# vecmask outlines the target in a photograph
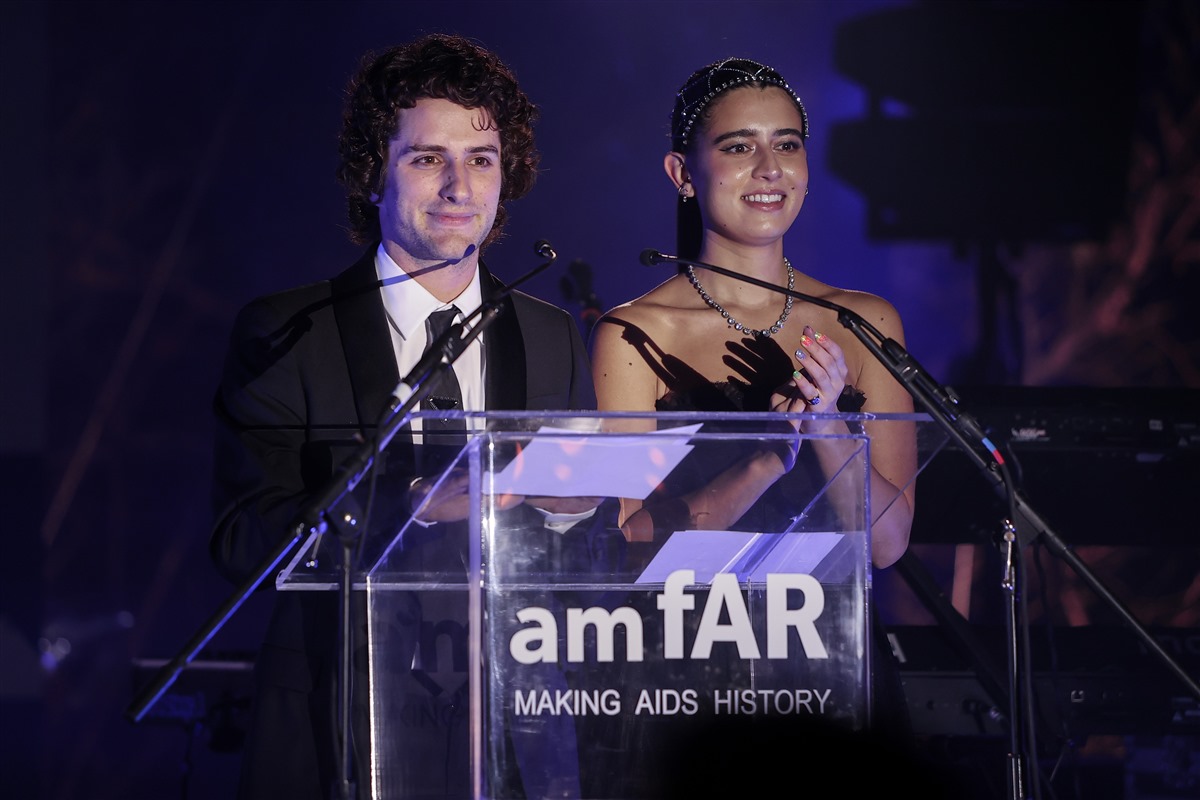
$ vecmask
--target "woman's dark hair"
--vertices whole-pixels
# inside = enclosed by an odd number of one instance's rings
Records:
[[[348,87],[339,144],[340,164],[336,175],[346,190],[351,240],[364,245],[381,239],[378,210],[370,197],[382,195],[386,174],[388,144],[398,130],[398,110],[412,107],[422,98],[445,99],[467,108],[481,108],[487,112],[499,132],[502,176],[500,202],[492,229],[481,246],[485,247],[499,238],[507,215],[504,202],[524,196],[534,185],[540,156],[535,147],[532,127],[539,111],[519,87],[512,71],[494,54],[460,36],[432,34],[378,54],[366,54],[359,71]]]
[[[671,145],[675,152],[688,153],[694,141],[694,135],[704,127],[713,110],[713,101],[729,90],[743,86],[767,87],[774,86],[785,90],[794,100],[802,119],[801,137],[807,139],[809,132],[807,113],[798,95],[778,72],[770,67],[748,59],[728,58],[708,65],[694,72],[677,93],[671,119]],[[677,203],[677,250],[680,257],[686,259],[697,259],[702,241],[702,221],[698,202],[685,203],[681,196]]]

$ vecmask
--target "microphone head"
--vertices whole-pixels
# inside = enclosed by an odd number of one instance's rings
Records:
[[[551,245],[547,240],[542,239],[536,242],[534,248],[536,253],[543,258],[552,259],[557,258],[556,254]]]
[[[646,249],[642,251],[640,259],[644,266],[655,266],[666,259],[663,254],[653,249]]]

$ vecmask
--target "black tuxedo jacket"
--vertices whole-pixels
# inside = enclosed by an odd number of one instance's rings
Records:
[[[263,560],[286,538],[306,496],[327,484],[339,460],[359,447],[355,435],[369,435],[400,381],[374,265],[375,247],[336,278],[257,299],[238,313],[214,407],[217,420],[214,495],[217,519],[211,538],[211,553],[220,572],[239,585],[261,568]],[[244,755],[241,797],[327,798],[337,772],[333,709],[337,646],[337,605],[335,592],[279,592],[256,667],[255,713]],[[574,320],[566,311],[515,291],[504,299],[504,310],[484,333],[488,410],[594,410],[595,397],[586,350]],[[483,299],[494,298],[502,286],[480,264]]]

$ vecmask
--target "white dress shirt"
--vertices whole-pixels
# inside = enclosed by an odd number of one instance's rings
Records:
[[[432,312],[455,305],[459,310],[458,322],[481,305],[480,275],[477,269],[471,282],[460,295],[448,303],[442,303],[400,268],[380,245],[375,258],[376,273],[382,283],[381,292],[399,374],[402,381],[419,361],[428,344],[425,321]],[[485,368],[482,345],[484,333],[475,339],[454,363],[453,367],[462,391],[464,409],[470,411],[485,410]]]
[[[454,305],[459,309],[460,316],[474,312],[482,303],[478,268],[471,282],[458,297],[449,303],[442,303],[400,268],[380,245],[375,261],[377,275],[382,282],[381,291],[399,374],[402,381],[418,362],[427,345],[425,320],[433,312]],[[453,365],[463,396],[464,409],[470,411],[485,411],[485,363],[483,357],[482,340],[485,332],[473,341]],[[545,527],[558,533],[564,533],[580,521],[590,518],[595,513],[595,509],[576,514],[557,514],[534,507],[544,518]],[[419,436],[420,422],[419,418],[412,422],[413,433]],[[414,518],[423,528],[435,524]]]

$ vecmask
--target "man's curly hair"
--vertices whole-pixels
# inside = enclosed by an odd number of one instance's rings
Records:
[[[340,163],[337,176],[347,192],[351,239],[358,244],[369,244],[381,239],[378,210],[370,197],[383,195],[388,145],[398,130],[398,110],[413,107],[420,98],[446,99],[467,108],[484,108],[498,129],[501,146],[502,183],[495,222],[481,247],[485,247],[499,238],[507,215],[504,202],[524,196],[533,186],[540,157],[535,147],[532,127],[539,111],[519,87],[512,71],[494,54],[460,36],[432,34],[378,54],[368,53],[348,88],[339,143]]]

